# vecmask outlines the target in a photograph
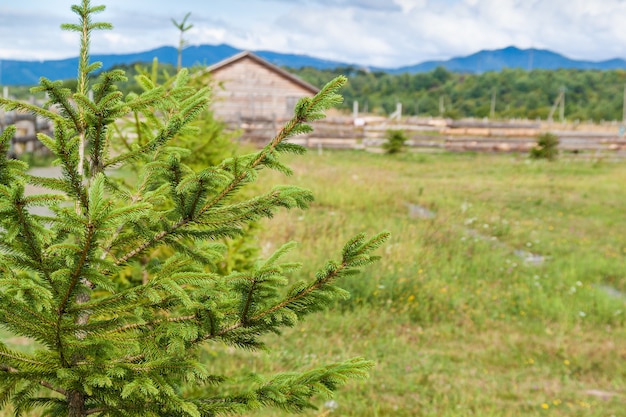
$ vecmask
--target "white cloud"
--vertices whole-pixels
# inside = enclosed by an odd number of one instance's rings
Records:
[[[208,27],[203,27],[199,28],[192,28],[188,34],[188,38],[193,39],[195,44],[217,44],[224,43],[227,38],[228,31],[224,28]]]
[[[441,59],[470,54],[482,49],[494,49],[508,46],[548,48],[574,58],[598,60],[626,56],[626,31],[622,22],[626,17],[626,1],[619,0],[238,0],[219,2],[188,0],[167,1],[163,0],[100,0],[108,5],[107,11],[98,16],[98,20],[111,21],[116,27],[113,32],[95,35],[93,43],[94,53],[116,53],[137,52],[164,45],[176,45],[178,33],[169,20],[173,17],[180,19],[187,12],[192,11],[189,22],[195,26],[186,35],[190,43],[228,43],[238,48],[274,50],[280,52],[304,53],[324,58],[365,65],[394,66],[408,65],[432,59]],[[77,0],[31,0],[0,6],[0,57],[22,59],[60,58],[75,55],[77,39],[69,37],[58,29],[60,23],[75,20],[68,7]]]
[[[325,5],[336,7],[344,7],[367,9],[377,10],[396,11],[400,10],[401,8],[396,2],[389,0],[315,0],[313,1]]]

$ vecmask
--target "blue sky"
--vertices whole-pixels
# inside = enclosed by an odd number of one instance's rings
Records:
[[[226,43],[241,49],[299,53],[356,64],[393,67],[470,54],[482,49],[495,49],[513,45],[523,48],[533,47],[550,49],[576,59],[602,60],[617,57],[626,58],[626,0],[223,0],[92,0],[92,4],[104,4],[108,7],[98,18],[114,25],[114,31],[96,33],[91,47],[94,53],[119,53],[136,52],[177,43],[177,32],[169,19],[180,20],[187,12],[191,12],[189,22],[195,26],[185,36],[190,44],[213,44]],[[0,59],[40,60],[65,58],[76,55],[78,41],[76,34],[59,30],[60,23],[75,22],[70,6],[80,0],[0,0]]]

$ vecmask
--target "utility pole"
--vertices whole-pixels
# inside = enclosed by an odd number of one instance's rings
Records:
[[[490,119],[494,119],[495,117],[496,98],[496,90],[494,89],[493,88],[491,100],[490,115]]]
[[[402,115],[402,104],[401,102],[397,102],[396,105],[396,110],[388,117],[392,120],[396,120],[401,121]]]
[[[564,115],[565,105],[565,88],[563,87],[562,86],[561,91],[562,99],[560,105],[560,117],[561,123],[564,123],[565,121]]]
[[[626,125],[626,86],[625,84],[624,91],[623,108],[623,116],[622,123],[625,127]]]
[[[440,116],[444,116],[443,115],[445,111],[444,101],[444,97],[445,96],[441,95],[439,101],[439,110]]]
[[[548,116],[548,121],[551,122],[553,121],[553,116],[556,110],[557,106],[561,105],[560,106],[560,116],[561,122],[564,122],[564,118],[565,96],[565,87],[561,87],[560,92],[552,107]]]

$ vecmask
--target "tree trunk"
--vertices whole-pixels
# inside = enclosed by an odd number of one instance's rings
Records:
[[[85,417],[87,416],[85,408],[85,397],[82,392],[72,391],[67,394],[69,410],[68,408],[68,417]],[[89,313],[85,312],[81,312],[76,319],[76,323],[80,326],[87,324],[89,320]],[[90,293],[79,293],[76,297],[76,304],[84,304],[90,300]],[[83,340],[87,334],[81,330],[77,330],[75,333],[77,340]],[[84,355],[76,353],[71,360],[73,364],[82,359]],[[94,284],[85,279],[80,280],[87,288],[92,289]]]
[[[85,417],[87,416],[85,408],[85,401],[84,394],[76,391],[71,391],[67,396],[69,408],[68,411],[68,417]]]

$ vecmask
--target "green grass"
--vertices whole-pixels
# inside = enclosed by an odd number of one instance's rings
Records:
[[[391,231],[393,240],[381,250],[382,260],[364,273],[343,283],[352,293],[352,299],[307,320],[281,337],[267,337],[269,352],[243,352],[221,346],[210,346],[205,357],[226,374],[254,372],[263,375],[295,369],[304,369],[361,355],[377,362],[369,380],[349,384],[330,404],[320,397],[320,409],[303,414],[309,416],[622,416],[626,407],[626,299],[608,294],[606,287],[626,294],[626,164],[559,159],[555,162],[531,161],[523,156],[476,154],[404,154],[392,156],[355,152],[324,152],[321,156],[313,153],[290,160],[296,174],[288,179],[276,173],[265,174],[259,188],[268,189],[275,183],[291,183],[311,189],[317,198],[309,210],[282,212],[265,224],[258,240],[265,255],[288,240],[301,242],[292,256],[305,263],[302,273],[310,276],[328,257],[337,258],[344,243],[357,232]],[[541,255],[547,259],[540,266],[526,263],[515,250]],[[437,214],[432,218],[411,217],[409,204],[425,207]],[[274,409],[261,416],[281,415]]]
[[[354,152],[329,152],[292,160],[296,175],[287,179],[271,176],[267,184],[286,181],[312,189],[317,199],[309,211],[284,213],[267,223],[261,241],[267,253],[285,240],[301,242],[296,258],[305,260],[304,274],[309,274],[327,258],[334,256],[348,238],[361,230],[371,234],[383,229],[391,231],[393,237],[378,265],[344,283],[354,296],[335,310],[306,322],[273,346],[270,356],[255,356],[250,365],[259,373],[314,365],[352,356],[365,356],[378,362],[369,380],[342,391],[336,400],[339,406],[331,415],[354,416],[542,416],[546,415],[589,416],[621,415],[626,404],[626,334],[625,329],[626,299],[607,295],[606,286],[626,293],[626,195],[623,190],[626,179],[626,165],[567,160],[553,162],[531,161],[522,156],[450,154],[436,155],[404,154],[396,157]],[[408,204],[419,205],[436,213],[433,219],[411,217]],[[515,250],[537,254],[547,258],[541,266],[526,263]],[[322,408],[307,415],[324,415],[331,410]],[[617,394],[603,400],[596,391]]]

